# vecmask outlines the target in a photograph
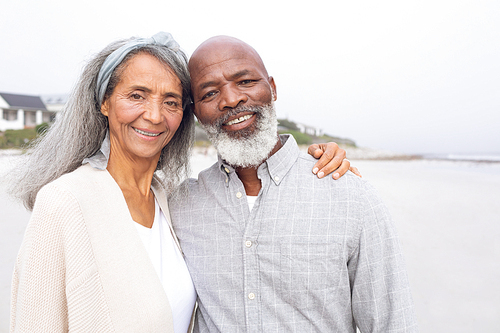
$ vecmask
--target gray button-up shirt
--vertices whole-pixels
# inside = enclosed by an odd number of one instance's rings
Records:
[[[362,332],[417,332],[417,326],[403,258],[394,226],[386,209],[372,187],[365,181],[349,173],[338,180],[327,177],[319,179],[311,172],[315,159],[299,151],[297,144],[292,136],[282,136],[283,147],[258,168],[258,175],[262,183],[262,188],[252,210],[249,209],[243,184],[232,167],[219,160],[216,164],[199,174],[199,178],[186,181],[183,194],[179,193],[170,201],[172,219],[199,297],[199,305],[195,332],[354,332],[357,325]]]

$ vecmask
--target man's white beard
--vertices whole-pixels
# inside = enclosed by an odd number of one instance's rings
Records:
[[[267,159],[278,141],[277,132],[278,123],[273,101],[269,105],[254,107],[239,107],[228,113],[215,124],[202,125],[207,132],[208,137],[217,150],[221,157],[230,165],[234,167],[241,167],[245,168],[252,167],[258,167],[263,161]],[[226,131],[222,129],[222,124],[226,122],[229,117],[238,113],[249,111],[256,112],[255,129],[252,133],[245,133],[245,129],[231,135]]]

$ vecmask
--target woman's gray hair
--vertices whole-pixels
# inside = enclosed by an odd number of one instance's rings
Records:
[[[28,152],[10,174],[10,194],[22,201],[27,209],[32,210],[38,192],[43,186],[65,174],[73,171],[82,165],[82,161],[98,152],[105,137],[108,127],[108,119],[100,111],[101,106],[96,95],[97,78],[102,65],[107,57],[114,51],[135,38],[111,43],[99,53],[86,65],[63,110],[58,114],[54,123],[47,132],[31,144],[28,148]],[[194,138],[194,120],[190,100],[190,79],[187,67],[187,56],[180,50],[175,50],[158,44],[147,44],[131,51],[116,68],[110,78],[105,95],[104,100],[109,98],[119,81],[128,61],[136,54],[145,52],[155,57],[171,69],[180,80],[183,88],[183,105],[184,111],[182,121],[176,132],[168,144],[163,149],[157,167],[157,175],[169,194],[189,174],[189,160]]]

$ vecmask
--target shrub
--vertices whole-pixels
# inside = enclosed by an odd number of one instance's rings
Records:
[[[278,119],[279,125],[293,131],[299,131],[298,127],[297,127],[295,122],[285,119]]]
[[[284,134],[287,133],[292,134],[299,145],[308,145],[312,144],[312,138],[308,135],[304,133],[298,132],[300,131],[290,130],[283,130],[285,131],[280,131],[280,134]]]
[[[27,145],[29,142],[37,137],[37,132],[33,127],[28,129],[16,130],[6,130],[3,136],[3,140],[0,140],[0,148],[20,148]]]
[[[36,133],[39,135],[41,135],[46,132],[50,125],[47,123],[45,122],[40,124],[35,127]]]

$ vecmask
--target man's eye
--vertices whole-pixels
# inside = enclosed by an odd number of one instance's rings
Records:
[[[245,85],[250,84],[254,82],[254,80],[251,80],[250,79],[246,80],[240,81],[240,85]]]
[[[211,91],[202,96],[201,100],[203,100],[211,97],[215,95],[216,93],[216,91]]]
[[[142,96],[138,94],[135,93],[131,95],[131,98],[135,100],[139,100],[142,99]]]

